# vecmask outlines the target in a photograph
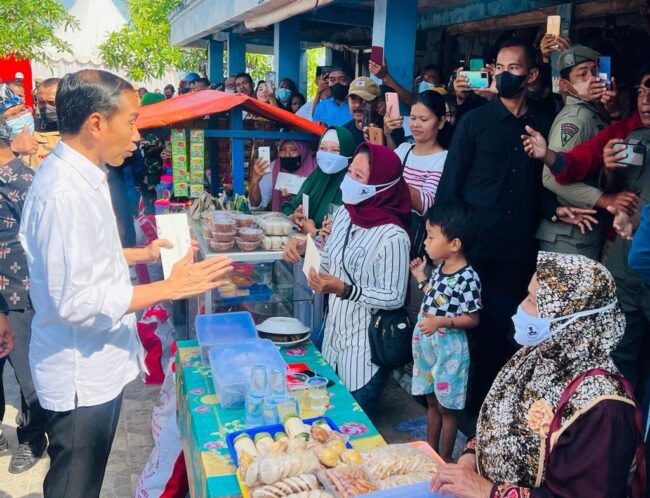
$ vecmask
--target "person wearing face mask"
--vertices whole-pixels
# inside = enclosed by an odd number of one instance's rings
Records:
[[[527,129],[527,133],[522,136],[524,148],[533,157],[542,159],[549,167],[558,183],[565,184],[580,181],[602,171],[605,189],[632,191],[639,194],[638,208],[619,208],[615,206],[607,206],[609,211],[619,216],[632,217],[650,204],[650,156],[647,152],[650,147],[650,64],[645,64],[640,70],[638,76],[636,111],[625,119],[614,122],[590,139],[578,145],[568,152],[556,152],[549,148],[543,136],[533,129]],[[619,235],[614,242],[606,263],[616,280],[618,298],[626,314],[626,329],[625,334],[613,356],[618,367],[634,386],[640,399],[646,389],[648,377],[646,345],[650,335],[650,291],[640,276],[627,265],[631,242],[625,237]],[[646,154],[638,153],[638,166],[630,166],[619,162],[627,157],[625,142],[645,148]],[[618,225],[616,217],[613,225]]]
[[[310,173],[316,169],[317,165],[308,144],[304,142],[289,140],[284,140],[279,143],[277,159],[270,164],[262,158],[256,159],[250,174],[249,201],[251,210],[265,210],[270,206],[272,211],[281,211],[282,203],[290,200],[294,197],[284,188],[278,188],[276,184],[280,172],[302,178],[308,177]]]
[[[470,383],[469,411],[477,411],[496,374],[515,349],[510,336],[511,325],[510,317],[525,294],[528,281],[533,273],[538,244],[535,236],[541,216],[579,224],[589,223],[594,218],[585,218],[595,211],[558,206],[556,200],[542,185],[542,164],[528,156],[521,144],[521,136],[526,126],[536,123],[546,135],[550,127],[550,119],[525,99],[525,87],[538,76],[532,47],[518,40],[508,40],[499,50],[496,62],[496,89],[500,95],[462,117],[455,130],[436,195],[436,201],[462,199],[469,203],[478,215],[479,234],[468,258],[481,277],[483,286],[484,310],[480,325],[468,336],[476,354],[472,357],[475,367]]]
[[[332,204],[338,206],[342,204],[340,185],[347,172],[349,161],[353,154],[355,145],[352,136],[344,127],[329,127],[320,139],[316,156],[317,167],[309,176],[296,196],[290,201],[282,204],[282,212],[289,217],[296,223],[303,233],[315,236],[317,231],[321,229]],[[302,194],[308,194],[310,213],[303,212],[302,199]]]
[[[5,119],[11,131],[11,149],[17,155],[34,155],[38,150],[38,143],[33,136],[34,128],[34,120],[32,114],[25,106],[24,101],[11,90],[7,84],[0,84],[0,112]]]
[[[293,95],[298,93],[297,87],[294,81],[289,78],[283,78],[279,83],[278,87],[273,94],[275,102],[272,101],[273,104],[285,110],[291,112],[290,107],[291,100]]]
[[[340,67],[332,67],[327,78],[332,97],[318,100],[313,112],[313,121],[324,123],[325,126],[341,126],[352,120],[352,115],[348,107],[346,100],[350,86],[351,79],[348,71]]]
[[[329,309],[324,328],[323,356],[336,371],[364,411],[372,416],[376,414],[381,393],[390,371],[372,363],[368,331],[374,310],[389,310],[401,308],[405,301],[409,270],[410,240],[407,231],[410,224],[410,198],[407,185],[403,179],[403,167],[397,155],[387,147],[365,143],[358,147],[341,186],[343,205],[334,213],[332,231],[323,248],[320,274],[311,269],[308,280],[309,287],[320,294],[329,294]],[[298,261],[303,253],[306,245],[294,243],[285,252],[285,260]]]
[[[481,409],[476,432],[458,463],[439,466],[431,481],[432,491],[461,498],[551,497],[642,498],[644,494],[643,462],[642,416],[628,382],[621,376],[610,356],[625,330],[625,319],[616,299],[616,286],[612,277],[602,265],[586,257],[540,252],[528,292],[513,319],[516,339],[522,347],[500,371]]]
[[[61,137],[58,128],[58,121],[55,98],[60,78],[51,78],[43,81],[39,87],[36,99],[39,117],[35,123],[35,131],[33,135],[34,139],[38,142],[38,150],[36,154],[27,157],[26,161],[32,169],[36,170],[44,158],[52,152],[58,143]]]
[[[588,140],[608,125],[603,116],[611,113],[617,116],[616,93],[607,89],[597,78],[597,57],[601,54],[585,46],[577,45],[562,52],[558,60],[558,69],[561,75],[560,88],[565,99],[565,106],[556,117],[551,127],[548,143],[550,148],[555,151],[569,152],[577,145]],[[580,182],[564,185],[558,184],[549,168],[544,166],[543,181],[545,187],[556,195],[559,203],[565,205],[605,210],[610,204],[624,209],[633,209],[638,203],[638,196],[632,192],[604,193],[599,187],[599,172]],[[583,233],[574,225],[542,219],[537,234],[541,250],[571,254],[581,254],[596,260],[599,259],[603,241],[602,229],[605,219],[600,217],[601,222],[590,230]]]

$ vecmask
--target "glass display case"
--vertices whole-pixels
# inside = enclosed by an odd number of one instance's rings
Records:
[[[194,317],[199,313],[221,313],[235,311],[249,311],[252,315],[256,325],[271,317],[295,317],[312,330],[321,323],[321,298],[309,289],[300,263],[294,264],[282,260],[282,251],[274,251],[258,250],[246,252],[232,252],[218,253],[211,250],[201,232],[201,224],[195,220],[190,220],[193,237],[199,242],[199,252],[198,259],[204,259],[221,255],[226,255],[234,261],[234,269],[231,286],[206,292],[195,299],[190,300],[189,307],[188,325],[191,330],[190,336],[194,336]]]

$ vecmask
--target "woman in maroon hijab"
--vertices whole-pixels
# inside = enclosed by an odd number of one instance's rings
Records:
[[[334,214],[332,230],[322,252],[321,273],[310,270],[309,285],[315,291],[329,295],[329,310],[325,323],[323,355],[336,371],[363,409],[371,414],[376,410],[381,393],[389,372],[372,363],[367,333],[374,309],[396,309],[403,306],[408,282],[410,241],[407,229],[410,225],[411,204],[408,187],[402,177],[403,166],[397,155],[387,147],[365,143],[358,147],[341,188],[344,205]],[[300,257],[296,245],[292,245],[285,253],[285,258],[294,261]]]

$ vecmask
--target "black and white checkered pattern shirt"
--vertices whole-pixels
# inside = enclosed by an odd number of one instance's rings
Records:
[[[422,311],[435,316],[454,317],[482,310],[480,278],[469,264],[451,275],[443,273],[441,264],[433,270],[422,305]]]

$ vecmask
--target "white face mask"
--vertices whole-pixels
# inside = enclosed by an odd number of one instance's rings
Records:
[[[316,161],[321,170],[326,174],[335,174],[347,168],[348,164],[348,158],[339,154],[331,152],[318,150],[316,154]]]
[[[515,328],[515,333],[514,338],[517,343],[523,346],[534,346],[538,345],[560,331],[579,318],[608,311],[616,307],[617,303],[615,302],[611,304],[597,309],[584,311],[552,319],[536,317],[529,314],[519,305],[517,312],[512,318]],[[554,330],[551,330],[551,325],[556,322],[567,320],[566,322]]]
[[[589,89],[590,81],[582,81],[575,84],[571,84],[573,91],[568,94],[573,97],[586,102],[591,102],[589,95]]]
[[[341,184],[340,188],[342,192],[342,199],[345,204],[356,205],[361,203],[371,198],[379,193],[389,189],[395,185],[401,180],[398,178],[392,182],[378,185],[369,185],[363,184],[355,180],[348,174],[345,177]]]

